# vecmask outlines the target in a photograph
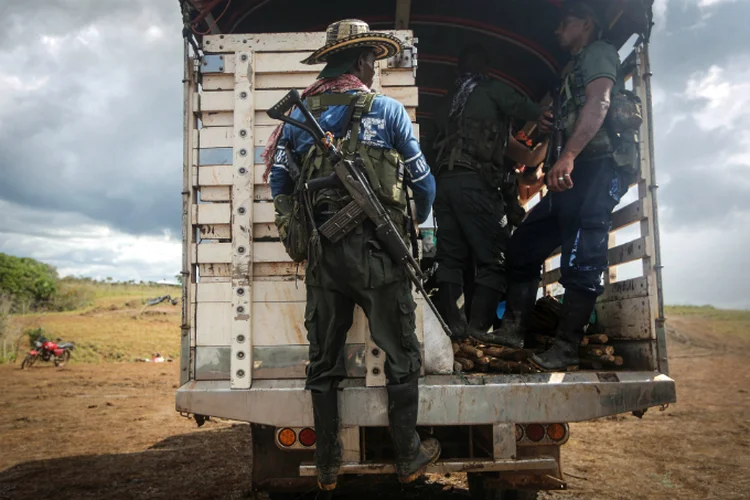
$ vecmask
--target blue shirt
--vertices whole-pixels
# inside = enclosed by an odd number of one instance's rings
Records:
[[[435,181],[417,140],[413,132],[413,126],[406,110],[402,104],[390,97],[379,95],[374,99],[371,111],[362,117],[359,135],[360,143],[373,147],[397,150],[404,160],[407,184],[412,190],[417,210],[417,217],[420,223],[424,222],[429,215],[435,196]],[[270,179],[270,187],[274,198],[280,194],[290,194],[294,188],[292,180],[288,172],[287,145],[299,159],[306,154],[314,144],[313,137],[305,131],[290,125],[285,125],[278,144]],[[319,122],[323,130],[331,132],[336,139],[345,136],[343,129],[349,107],[341,105],[328,107],[320,116]],[[295,108],[291,118],[302,121],[302,112]]]

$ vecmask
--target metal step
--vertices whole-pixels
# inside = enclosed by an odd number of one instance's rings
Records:
[[[468,460],[464,461],[456,460],[439,461],[428,468],[426,472],[439,474],[463,472],[485,472],[494,471],[557,470],[558,464],[554,458],[541,456],[532,458],[499,460]],[[367,474],[395,474],[395,465],[391,463],[343,463],[340,469],[340,474],[356,475]],[[315,476],[317,472],[315,464],[306,462],[300,465],[300,476]]]

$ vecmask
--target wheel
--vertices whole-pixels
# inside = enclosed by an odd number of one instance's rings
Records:
[[[469,490],[473,500],[537,500],[539,492],[534,490],[495,489],[490,489],[485,486],[484,477],[481,473],[468,473],[468,482]]]
[[[21,369],[28,368],[32,368],[30,367],[34,364],[38,357],[30,354],[28,354],[25,358],[23,362],[22,361]]]
[[[69,351],[65,350],[61,356],[57,357],[55,357],[54,362],[55,366],[57,367],[61,367],[65,365],[69,360],[71,355]]]

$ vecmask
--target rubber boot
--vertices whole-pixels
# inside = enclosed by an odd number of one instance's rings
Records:
[[[441,449],[439,442],[433,438],[422,441],[416,430],[418,411],[418,384],[416,380],[404,384],[388,385],[387,389],[389,401],[388,412],[390,430],[396,454],[396,469],[399,481],[404,484],[412,482],[422,475],[430,464],[436,462],[439,457]]]
[[[493,321],[496,316],[497,307],[501,297],[501,292],[495,290],[478,284],[475,288],[471,306],[471,316],[469,324],[469,334],[476,339],[482,342],[489,343],[497,343],[498,339],[492,332],[488,333],[488,329],[492,326]]]
[[[452,334],[451,338],[456,341],[460,341],[465,340],[468,336],[467,330],[468,326],[464,311],[458,306],[458,302],[463,294],[463,287],[450,283],[440,283],[439,298],[440,309],[449,328]]]
[[[318,477],[318,486],[323,491],[331,491],[336,488],[341,460],[341,446],[339,434],[340,422],[338,412],[338,394],[336,390],[322,392],[312,392],[315,430],[317,438],[315,456],[315,460]]]
[[[500,329],[491,332],[494,339],[492,343],[515,349],[520,349],[524,348],[525,337],[529,332],[531,316],[535,305],[539,284],[539,279],[525,282],[509,282],[506,303],[506,309]]]
[[[583,293],[573,290],[566,290],[564,297],[558,328],[554,344],[550,349],[538,355],[533,356],[530,360],[532,365],[544,372],[569,371],[577,370],[580,362],[579,357],[579,348],[584,335],[584,328],[589,321],[596,302],[596,295]]]

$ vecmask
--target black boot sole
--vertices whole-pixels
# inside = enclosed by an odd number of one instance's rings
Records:
[[[437,442],[437,448],[433,455],[428,462],[414,472],[408,475],[404,476],[399,476],[398,479],[401,484],[408,484],[413,482],[424,474],[429,466],[435,463],[439,459],[441,451],[442,451],[441,446]]]
[[[580,365],[576,364],[570,365],[566,365],[565,367],[557,368],[547,368],[538,363],[534,361],[534,357],[528,359],[528,363],[535,369],[539,372],[544,373],[567,372],[576,372],[580,370]]]

